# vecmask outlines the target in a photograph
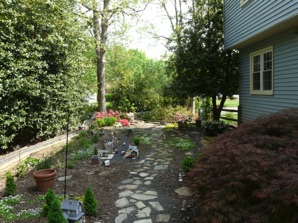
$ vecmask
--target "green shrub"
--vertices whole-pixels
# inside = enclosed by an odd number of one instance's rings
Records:
[[[138,137],[134,137],[133,140],[134,144],[138,146],[140,143],[140,138]]]
[[[38,158],[30,157],[27,158],[21,162],[21,164],[17,167],[17,171],[16,175],[19,177],[23,177],[30,167],[32,167],[38,164],[39,160]]]
[[[77,137],[78,139],[86,137],[88,135],[87,131],[81,131]]]
[[[195,159],[191,157],[187,157],[183,158],[183,159],[181,163],[182,169],[186,172],[190,170],[194,165],[195,161]]]
[[[80,149],[80,150],[74,152],[73,157],[74,160],[76,161],[80,161],[89,159],[93,154],[93,147],[89,147],[89,148]]]
[[[298,221],[298,206],[297,199],[298,183],[297,179],[298,171],[297,165],[298,131],[298,109],[290,109],[272,115],[241,124],[238,128],[227,132],[213,139],[203,151],[203,155],[196,163],[195,167],[190,170],[188,174],[188,181],[192,187],[197,193],[198,200],[196,202],[198,208],[197,222],[235,222],[248,223],[252,222],[277,223],[292,223]]]
[[[6,175],[5,193],[6,196],[14,195],[16,191],[16,184],[14,179],[12,175],[11,176],[11,172],[7,172]]]
[[[64,216],[62,210],[60,206],[61,206],[60,202],[59,202],[58,198],[55,197],[53,201],[52,201],[48,211],[47,219],[47,223],[67,223],[67,221]]]
[[[116,123],[117,119],[116,117],[104,117],[104,119],[103,119],[106,126],[112,126]]]
[[[97,212],[97,202],[94,196],[93,192],[92,192],[90,187],[87,187],[85,194],[84,201],[85,202],[83,202],[86,215],[91,215],[95,216]]]
[[[49,189],[44,197],[44,202],[45,202],[42,208],[41,215],[44,217],[46,217],[48,214],[50,207],[52,203],[56,197],[53,190],[51,189]]]
[[[229,126],[223,122],[221,120],[220,122],[216,121],[208,121],[204,123],[205,133],[206,136],[218,136],[216,135],[221,134],[229,129]]]
[[[67,163],[67,168],[69,169],[73,169],[75,166],[75,162],[71,160],[68,160]]]
[[[99,119],[95,119],[95,124],[96,124],[98,128],[101,127],[106,126],[105,120],[103,119],[97,118]]]
[[[38,162],[37,166],[36,164],[36,169],[38,170],[43,169],[47,169],[51,168],[51,167],[54,163],[54,158],[50,157],[47,157],[49,158],[45,158],[44,160]]]
[[[189,114],[189,112],[186,107],[178,106],[177,107],[167,106],[168,107],[163,107],[154,109],[151,113],[152,117],[152,119],[158,120],[162,120],[166,122],[175,122],[175,115],[177,114],[181,114],[185,116],[186,118]]]

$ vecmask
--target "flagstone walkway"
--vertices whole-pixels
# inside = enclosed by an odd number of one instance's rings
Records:
[[[170,213],[165,213],[164,203],[161,203],[158,192],[154,190],[151,186],[152,183],[160,171],[167,169],[172,159],[171,154],[173,150],[164,145],[165,137],[161,128],[152,128],[152,148],[150,153],[136,164],[135,169],[129,171],[130,177],[122,181],[120,186],[118,187],[119,193],[119,199],[114,203],[118,209],[118,215],[115,219],[115,223],[145,223],[166,222],[170,222],[171,218]]]

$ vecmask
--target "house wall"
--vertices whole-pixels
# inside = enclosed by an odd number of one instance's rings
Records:
[[[298,29],[291,29],[284,33],[277,36],[274,36],[266,40],[240,50],[240,95],[241,117],[241,123],[255,118],[259,116],[266,115],[287,108],[298,108]],[[250,53],[270,46],[273,46],[274,64],[274,80],[274,90],[273,95],[269,96],[261,95],[250,95]]]
[[[225,41],[225,48],[238,48],[238,45],[246,41],[250,41],[254,38],[251,37],[258,36],[259,40],[265,35],[264,32],[265,30],[269,30],[266,35],[269,35],[271,31],[277,32],[281,30],[285,27],[283,23],[286,20],[292,19],[291,26],[297,25],[298,5],[298,0],[248,0],[244,6],[240,7],[240,0],[224,0],[224,13],[225,21],[224,25]],[[274,27],[279,29],[272,30]],[[291,23],[287,22],[286,24],[288,25]],[[281,26],[276,26],[279,24]]]

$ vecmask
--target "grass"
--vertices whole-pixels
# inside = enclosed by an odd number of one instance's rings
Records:
[[[225,102],[224,107],[238,107],[239,105],[239,100],[235,100],[227,99]],[[220,100],[217,100],[217,105],[221,104],[220,103]]]
[[[169,146],[178,148],[184,151],[188,151],[192,149],[196,146],[195,142],[189,139],[177,138],[175,139],[168,140],[164,143],[167,145],[169,145]]]

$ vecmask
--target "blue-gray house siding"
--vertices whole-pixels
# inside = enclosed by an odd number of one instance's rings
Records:
[[[224,12],[225,22],[224,26],[225,44],[225,48],[234,48],[238,49],[271,36],[275,33],[279,33],[292,27],[297,25],[298,21],[298,0],[249,0],[244,6],[240,7],[240,0],[224,0]]]
[[[237,49],[240,53],[240,88],[239,93],[240,97],[241,117],[241,122],[243,122],[287,108],[298,108],[298,0],[277,0],[273,1],[267,0],[262,1],[256,0],[249,0],[244,6],[240,7],[240,0],[225,0],[224,8],[225,14],[225,49]],[[259,50],[264,49],[268,47],[273,47],[273,95],[267,95],[251,94],[250,71],[250,54]]]
[[[270,38],[248,47],[241,49],[240,54],[240,90],[241,120],[243,122],[253,119],[257,117],[281,110],[287,108],[298,108],[298,36],[296,30],[292,29],[282,34]],[[250,95],[250,53],[273,45],[274,68],[273,89],[273,95]]]

